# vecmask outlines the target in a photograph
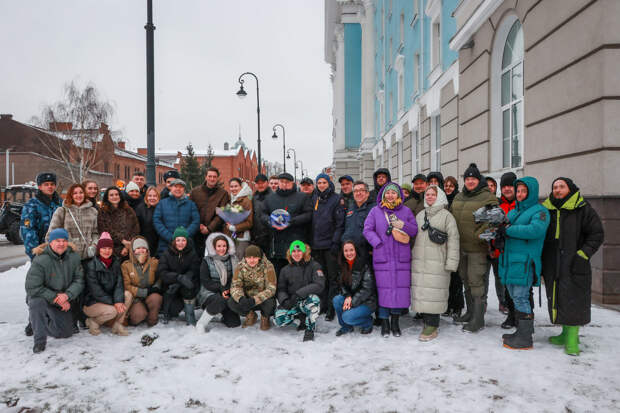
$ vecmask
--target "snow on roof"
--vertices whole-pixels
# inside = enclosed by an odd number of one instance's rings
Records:
[[[147,157],[131,151],[125,150],[121,148],[115,147],[114,151],[115,155],[127,158],[138,160],[143,162],[147,162]],[[158,165],[163,166],[174,168],[174,164],[171,162],[159,159],[157,162]]]

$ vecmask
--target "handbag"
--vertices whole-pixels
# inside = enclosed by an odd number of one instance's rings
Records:
[[[384,214],[388,223],[388,226],[387,235],[392,235],[395,240],[400,243],[405,244],[409,244],[410,240],[410,236],[408,234],[401,230],[397,228],[393,227],[392,223],[386,212],[384,210]]]
[[[88,243],[85,238],[74,216],[69,208],[65,208],[65,210],[69,212],[77,228],[79,233],[83,240],[86,245],[88,245]],[[93,258],[95,256],[96,252],[96,247],[90,244],[87,248],[87,255],[89,258]]]
[[[428,230],[429,239],[434,243],[441,245],[445,243],[448,238],[448,234],[431,226],[425,211],[424,224],[421,230]]]

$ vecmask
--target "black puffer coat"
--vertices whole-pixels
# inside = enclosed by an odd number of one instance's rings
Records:
[[[252,239],[263,251],[265,255],[270,256],[269,249],[271,248],[272,234],[271,227],[265,224],[265,222],[260,219],[261,212],[264,207],[265,199],[274,192],[268,186],[267,189],[263,192],[256,191],[252,198],[252,204],[254,217],[253,222],[253,226],[251,230]]]
[[[282,269],[278,277],[277,297],[280,304],[284,303],[289,297],[295,294],[300,298],[305,298],[311,294],[319,295],[323,292],[325,285],[325,277],[320,264],[311,258],[311,252],[309,246],[303,256],[305,257],[298,263],[294,262],[287,252],[287,257],[289,264]]]
[[[97,256],[89,260],[86,265],[86,274],[85,305],[90,306],[96,303],[101,303],[111,305],[118,303],[124,303],[124,289],[123,278],[119,259],[113,255],[112,257],[113,261],[109,268],[104,265]]]
[[[575,326],[589,324],[591,317],[591,290],[592,276],[590,260],[604,241],[604,232],[601,220],[595,210],[581,196],[579,192],[568,196],[566,201],[559,209],[555,207],[549,198],[542,204],[550,211],[550,224],[548,228],[542,254],[542,274],[545,284],[551,321],[555,324]]]
[[[371,311],[375,311],[377,307],[377,295],[375,278],[371,268],[363,259],[356,259],[353,265],[351,275],[351,281],[350,285],[343,281],[341,273],[339,280],[341,284],[341,294],[345,297],[352,297],[351,307],[354,308],[365,304]]]
[[[391,182],[392,180],[390,171],[386,168],[378,168],[373,174],[373,181],[374,187],[370,192],[369,199],[373,200],[377,200],[376,199],[382,186],[377,183],[377,175],[382,174],[386,174],[387,176],[387,181],[385,182]]]
[[[333,183],[330,181],[329,186],[325,191],[321,192],[317,190],[313,193],[312,200],[312,236],[311,245],[314,250],[324,249],[331,249],[338,250],[340,243],[340,239],[344,230],[345,207],[344,202],[340,195],[335,192]]]
[[[190,274],[193,285],[193,290],[197,292],[199,288],[200,278],[200,267],[201,261],[189,241],[187,245],[182,251],[179,251],[171,245],[159,258],[159,264],[157,270],[157,277],[161,279],[165,290],[168,285],[173,284],[178,282],[178,276],[182,274]]]
[[[143,202],[135,209],[136,216],[137,216],[140,228],[140,233],[148,242],[150,253],[156,257],[159,239],[159,236],[153,224],[153,215],[156,207],[148,206]]]

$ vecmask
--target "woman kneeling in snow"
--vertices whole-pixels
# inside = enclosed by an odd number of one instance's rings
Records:
[[[202,261],[200,269],[200,290],[196,299],[198,305],[204,309],[196,327],[199,332],[205,332],[208,324],[215,315],[222,314],[222,322],[229,328],[241,326],[240,317],[228,307],[231,286],[234,270],[239,262],[235,252],[235,245],[232,239],[222,233],[217,232],[209,235],[206,242],[205,256]]]

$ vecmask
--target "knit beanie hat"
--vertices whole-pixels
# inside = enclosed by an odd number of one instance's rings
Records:
[[[147,252],[149,249],[148,244],[146,240],[142,238],[136,238],[132,243],[132,250],[134,251],[139,248],[143,248],[142,247],[147,249]]]
[[[110,234],[107,232],[102,232],[96,246],[97,254],[101,248],[113,248],[114,246],[113,240],[111,238]]]
[[[513,186],[515,181],[517,180],[517,175],[513,172],[506,172],[501,176],[500,183],[500,187],[511,186]]]
[[[138,185],[135,182],[131,181],[126,185],[125,192],[128,193],[133,190],[140,191],[140,189]]]
[[[422,174],[418,174],[414,176],[411,182],[414,183],[415,181],[420,179],[424,181],[424,182],[428,182],[427,181],[426,175]]]
[[[48,240],[50,243],[55,240],[60,239],[68,240],[69,239],[69,235],[67,231],[63,228],[56,228],[50,232],[49,238]]]
[[[187,230],[182,226],[180,226],[176,228],[173,234],[173,239],[175,239],[178,237],[182,237],[188,239],[189,239],[189,235]]]
[[[306,252],[306,246],[302,241],[298,240],[291,242],[289,249],[289,252],[292,254],[294,251],[299,250],[304,253]]]
[[[579,191],[579,189],[575,183],[569,178],[563,177],[559,177],[555,179],[552,184],[552,188],[553,190],[553,185],[556,181],[560,180],[564,181],[569,188],[570,192],[570,193],[574,193],[578,191]]]
[[[319,179],[325,179],[329,183],[331,182],[330,178],[327,174],[323,173],[321,173],[316,177],[315,182],[318,182]]]
[[[262,257],[262,253],[261,248],[255,245],[249,245],[246,249],[244,255],[246,257],[253,257],[260,258]]]
[[[475,178],[482,182],[482,176],[476,164],[472,162],[466,170],[463,176],[464,179],[470,177],[471,177]]]

